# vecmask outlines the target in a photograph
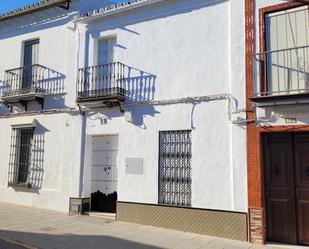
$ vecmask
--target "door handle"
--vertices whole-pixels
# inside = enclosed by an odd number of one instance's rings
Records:
[[[275,169],[275,174],[278,176],[280,173],[280,169],[276,164]]]
[[[309,176],[309,167],[306,167],[305,171],[305,175],[308,176]]]

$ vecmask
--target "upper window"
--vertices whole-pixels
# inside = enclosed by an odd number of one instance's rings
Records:
[[[308,6],[301,6],[303,7],[294,8],[265,15],[265,40],[266,50],[265,59],[266,63],[265,67],[266,79],[266,91],[273,95],[305,93],[309,91],[309,37],[309,17]]]
[[[159,153],[159,203],[162,204],[180,206],[191,206],[191,159],[192,155],[191,152],[191,130],[182,130],[180,131],[162,131],[159,135],[160,144]]]

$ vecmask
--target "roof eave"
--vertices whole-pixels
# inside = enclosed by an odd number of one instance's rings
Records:
[[[15,10],[9,12],[4,14],[0,15],[0,22],[2,22],[15,18],[27,15],[44,10],[56,7],[61,7],[68,8],[69,4],[72,1],[70,0],[47,0],[41,2],[30,5],[28,5],[22,8]]]
[[[76,20],[76,22],[83,23],[87,23],[95,20],[101,18],[113,16],[136,9],[148,6],[159,3],[165,2],[168,0],[138,0],[135,2],[129,2],[120,4],[116,4],[102,9],[98,11],[99,10],[97,10],[80,15]]]

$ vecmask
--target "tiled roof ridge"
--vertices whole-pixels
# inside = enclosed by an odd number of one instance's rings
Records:
[[[149,4],[156,2],[161,2],[157,0],[130,0],[125,2],[116,4],[117,3],[109,5],[102,8],[91,11],[84,13],[82,13],[76,18],[81,19],[85,19],[90,17],[94,17],[98,15],[114,13],[121,10],[131,9],[129,8],[132,7],[144,4],[146,5]],[[162,0],[160,1],[165,1],[163,0]]]
[[[48,7],[49,5],[58,4],[56,3],[66,2],[63,0],[41,0],[41,1],[30,4],[23,7],[12,10],[2,14],[0,14],[0,20],[6,18],[17,15],[19,15],[25,12],[37,9],[44,7]]]

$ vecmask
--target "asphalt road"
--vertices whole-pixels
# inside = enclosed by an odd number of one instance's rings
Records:
[[[13,244],[6,242],[0,239],[0,249],[24,249],[24,247],[17,246]]]

